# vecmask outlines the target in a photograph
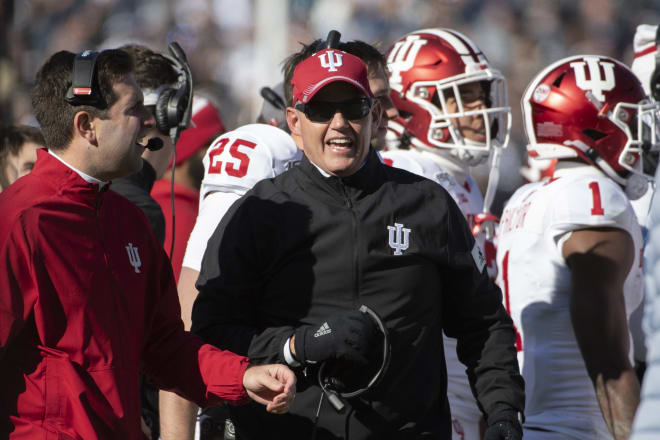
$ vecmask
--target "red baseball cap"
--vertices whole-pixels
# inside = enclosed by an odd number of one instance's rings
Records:
[[[367,67],[361,59],[349,53],[335,49],[325,49],[316,53],[299,63],[295,69],[291,82],[293,87],[293,103],[308,103],[317,92],[330,83],[338,81],[346,82],[356,87],[366,96],[373,97],[368,80]]]
[[[183,131],[176,145],[177,153],[177,159],[176,164],[179,165],[188,158],[197,152],[200,148],[204,147],[207,143],[226,131],[226,130],[220,118],[219,110],[206,98],[195,94],[193,99],[193,103],[190,127]],[[170,168],[172,164],[170,161]]]

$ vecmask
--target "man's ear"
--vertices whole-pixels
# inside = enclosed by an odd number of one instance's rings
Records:
[[[288,126],[292,134],[296,136],[302,137],[300,123],[301,125],[300,117],[297,111],[292,107],[286,107],[286,118]]]
[[[98,145],[95,128],[95,123],[96,119],[90,113],[86,111],[80,111],[75,114],[73,124],[73,132],[74,138],[77,136],[83,138],[93,145]]]

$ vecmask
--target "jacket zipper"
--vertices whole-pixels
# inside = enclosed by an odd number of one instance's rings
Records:
[[[360,306],[357,304],[360,294],[360,284],[359,273],[360,275],[359,249],[358,245],[359,241],[357,215],[354,209],[353,203],[348,194],[344,185],[343,181],[340,181],[342,190],[347,206],[351,213],[352,222],[353,248],[353,265],[354,287],[353,298],[355,307]]]

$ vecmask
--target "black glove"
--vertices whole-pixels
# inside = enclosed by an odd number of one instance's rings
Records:
[[[303,363],[314,363],[333,359],[346,361],[358,367],[368,365],[368,356],[379,331],[377,324],[368,314],[356,310],[338,313],[329,317],[318,326],[302,326],[296,329],[294,345],[297,360]]]
[[[489,426],[486,431],[484,436],[484,440],[522,440],[522,429],[521,425],[518,421],[510,420],[505,420],[503,421],[499,421]]]

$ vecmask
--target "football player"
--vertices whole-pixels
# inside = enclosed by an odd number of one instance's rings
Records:
[[[486,162],[493,151],[504,148],[508,142],[511,120],[510,109],[507,105],[505,79],[488,61],[483,53],[468,37],[454,30],[437,28],[421,30],[405,35],[392,46],[387,56],[391,97],[399,113],[399,117],[389,121],[390,134],[394,134],[399,149],[391,149],[381,153],[385,163],[424,176],[441,184],[452,196],[464,214],[486,256],[489,274],[494,278],[496,269],[494,245],[480,231],[481,221],[495,218],[484,213],[484,198],[475,180],[471,177],[469,168]],[[456,339],[444,337],[444,343],[448,377],[448,395],[452,416],[454,440],[475,440],[481,438],[480,423],[482,416],[470,389],[464,367],[458,360],[456,353]]]
[[[190,236],[183,261],[178,287],[183,319],[186,329],[190,329],[192,307],[197,294],[195,283],[200,272],[202,259],[209,238],[230,206],[260,180],[276,176],[300,160],[301,154],[291,136],[279,128],[265,124],[249,124],[219,136],[209,147],[204,157],[204,176],[201,187],[199,213],[194,227]],[[174,422],[172,414],[179,411],[187,413],[193,418],[197,411],[196,407],[172,394],[161,392],[161,435],[163,439],[174,438],[192,438],[190,427]]]
[[[510,305],[510,313],[521,336],[524,360],[522,370],[526,385],[526,401],[524,435],[526,439],[581,439],[628,438],[634,413],[639,400],[639,385],[632,366],[628,319],[642,299],[641,230],[630,201],[642,197],[652,176],[651,155],[658,146],[654,134],[656,104],[647,100],[641,84],[629,68],[616,60],[602,56],[573,56],[556,62],[539,73],[529,85],[521,101],[530,157],[557,159],[552,179],[525,185],[516,191],[505,207],[499,227],[497,257],[499,282]]]

